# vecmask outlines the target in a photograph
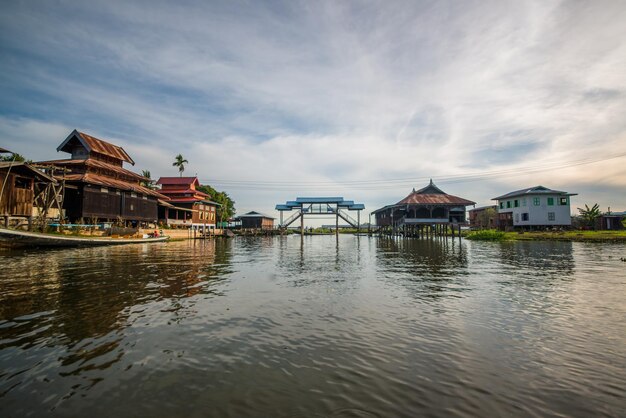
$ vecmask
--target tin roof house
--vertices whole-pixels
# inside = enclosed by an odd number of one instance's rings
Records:
[[[197,177],[160,177],[156,184],[161,186],[159,192],[168,197],[170,204],[176,206],[159,206],[159,221],[170,226],[192,228],[203,230],[215,229],[216,223],[216,215],[219,204],[210,200],[209,195],[197,189],[200,185],[199,181]]]
[[[570,197],[578,194],[551,189],[540,185],[511,192],[491,199],[497,201],[500,228],[513,227],[527,228],[546,227],[562,227],[571,225]]]
[[[456,196],[448,194],[435,185],[432,180],[427,186],[416,191],[415,189],[407,196],[395,204],[389,205],[372,212],[375,216],[376,224],[380,227],[400,228],[406,226],[435,225],[462,224],[466,222],[465,212],[467,206],[474,206],[475,202]]]
[[[54,177],[65,182],[65,196],[63,204],[67,217],[71,220],[81,219],[114,220],[153,222],[157,220],[157,207],[159,199],[168,200],[158,192],[142,185],[148,179],[123,167],[124,163],[136,164],[123,148],[74,129],[57,148],[57,152],[61,151],[71,154],[71,158],[41,162],[43,164],[52,166]]]

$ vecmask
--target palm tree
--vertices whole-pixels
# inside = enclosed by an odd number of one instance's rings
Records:
[[[184,164],[188,163],[188,160],[184,159],[184,157],[180,154],[179,154],[175,157],[175,161],[172,165],[178,167],[181,178],[185,168],[184,165]]]

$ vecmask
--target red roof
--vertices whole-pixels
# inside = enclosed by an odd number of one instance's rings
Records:
[[[468,206],[475,205],[475,202],[459,197],[447,194],[437,187],[431,180],[429,185],[415,192],[415,190],[402,200],[397,203],[397,205],[417,204],[418,205],[451,205]]]
[[[205,193],[198,190],[190,189],[162,189],[159,191],[163,194],[183,194],[190,193],[203,196],[203,197],[207,197],[209,195]]]
[[[134,162],[132,159],[123,148],[105,141],[76,130],[74,130],[63,142],[56,150],[59,151],[71,152],[71,149],[67,146],[70,141],[75,138],[90,152],[93,152],[105,155],[119,160],[128,162],[134,166]]]
[[[182,197],[180,198],[170,198],[170,202],[175,203],[190,203],[199,202],[210,203],[206,200],[192,197]],[[212,203],[216,204],[214,203],[216,202],[209,202]]]
[[[185,185],[189,187],[194,183],[199,185],[199,181],[198,181],[197,177],[160,177],[156,184],[165,185]]]

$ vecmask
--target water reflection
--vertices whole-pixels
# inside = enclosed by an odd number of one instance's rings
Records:
[[[6,279],[0,281],[0,350],[7,349],[0,357],[0,370],[4,370],[0,384],[0,394],[23,383],[21,371],[38,369],[47,354],[57,352],[55,366],[60,376],[78,376],[87,372],[107,369],[122,358],[127,347],[121,346],[126,328],[138,322],[147,321],[149,306],[157,307],[173,322],[192,314],[193,296],[213,297],[223,295],[222,287],[230,270],[230,240],[208,240],[193,242],[183,246],[147,245],[2,253],[0,257],[10,261],[2,264]],[[35,350],[31,356],[15,358],[9,355],[16,348],[23,350]],[[76,386],[70,394],[81,388],[87,389],[100,380],[94,378]],[[38,370],[51,382],[54,378],[49,371]]]
[[[381,237],[377,241],[377,266],[379,274],[388,278],[390,284],[403,286],[411,296],[418,299],[433,300],[448,297],[462,297],[471,287],[466,277],[469,273],[467,254],[464,242],[451,238],[405,238],[398,239]]]
[[[501,251],[500,256],[503,264],[519,269],[522,269],[534,275],[554,277],[566,277],[572,274],[575,267],[573,252],[573,243],[562,241],[542,241],[538,242],[522,241],[517,242],[503,242],[500,247]]]

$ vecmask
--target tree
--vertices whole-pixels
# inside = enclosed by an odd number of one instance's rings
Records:
[[[598,203],[596,203],[590,208],[586,203],[584,209],[580,208],[577,208],[579,212],[581,217],[587,226],[591,227],[595,230],[595,221],[601,214]]]
[[[171,165],[176,166],[177,166],[181,177],[185,169],[184,164],[186,164],[189,162],[181,155],[183,154],[178,154],[175,158],[175,162]]]
[[[8,154],[1,157],[0,156],[0,161],[6,161],[10,162],[11,161],[20,162],[24,162],[26,161],[24,157],[20,154],[16,153],[11,153],[13,154]]]
[[[234,205],[235,203],[226,192],[221,192],[216,190],[212,187],[208,185],[201,185],[196,189],[209,195],[210,199],[215,202],[221,204],[217,209],[217,215],[219,219],[220,223],[232,217],[236,212]]]
[[[151,178],[151,174],[149,170],[142,170],[142,176],[146,178],[147,180],[141,182],[142,185],[147,188],[152,189],[154,188],[153,184],[153,180]]]

